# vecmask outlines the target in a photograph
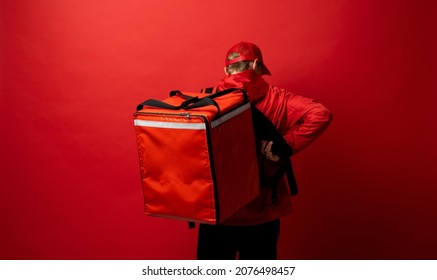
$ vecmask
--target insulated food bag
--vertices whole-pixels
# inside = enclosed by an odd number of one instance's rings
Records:
[[[212,94],[171,91],[170,96],[162,101],[151,99],[138,105],[134,118],[134,122],[138,148],[141,178],[144,198],[145,211],[148,215],[178,219],[194,222],[217,224],[223,221],[258,195],[260,191],[256,147],[252,122],[251,109],[245,90],[232,88]]]

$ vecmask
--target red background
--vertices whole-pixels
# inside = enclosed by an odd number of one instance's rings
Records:
[[[294,213],[283,219],[279,255],[284,259],[437,259],[436,119],[435,26],[435,10],[430,1],[374,0],[365,1],[325,0],[268,1],[253,0],[235,1],[169,1],[8,0],[0,2],[1,162],[0,217],[0,259],[195,259],[197,230],[188,230],[185,222],[148,217],[144,215],[137,154],[132,117],[137,103],[149,98],[163,98],[173,89],[196,91],[202,87],[214,85],[223,75],[224,54],[231,45],[244,39],[258,44],[273,75],[268,81],[302,95],[318,99],[334,112],[334,122],[324,135],[293,160],[301,194],[294,199]]]

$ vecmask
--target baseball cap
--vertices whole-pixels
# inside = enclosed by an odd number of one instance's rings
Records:
[[[264,75],[271,75],[271,74],[267,67],[265,66],[260,48],[256,45],[252,43],[246,42],[240,42],[229,49],[226,55],[225,62],[225,66],[232,64],[237,62],[246,60],[253,61],[257,59],[262,62],[261,71],[263,76]],[[239,57],[237,57],[233,59],[228,59],[229,55],[234,52],[239,54]]]

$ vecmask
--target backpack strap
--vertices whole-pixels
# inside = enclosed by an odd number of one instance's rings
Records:
[[[283,166],[270,178],[262,178],[263,180],[269,182],[275,191],[276,184],[284,174],[286,175],[290,190],[290,194],[293,196],[298,194],[297,184],[294,175],[290,158],[293,153],[292,149],[284,139],[270,120],[258,109],[254,106],[251,107],[252,113],[252,118],[255,138],[258,143],[262,141],[273,141],[272,153],[279,156],[284,162]]]

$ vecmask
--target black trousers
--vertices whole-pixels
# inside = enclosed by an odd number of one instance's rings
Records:
[[[273,260],[277,259],[277,244],[280,228],[280,220],[278,219],[273,221],[257,225],[245,226],[234,226],[218,225],[200,224],[199,228],[197,254],[197,259],[202,260],[230,260],[234,259],[257,260]]]

